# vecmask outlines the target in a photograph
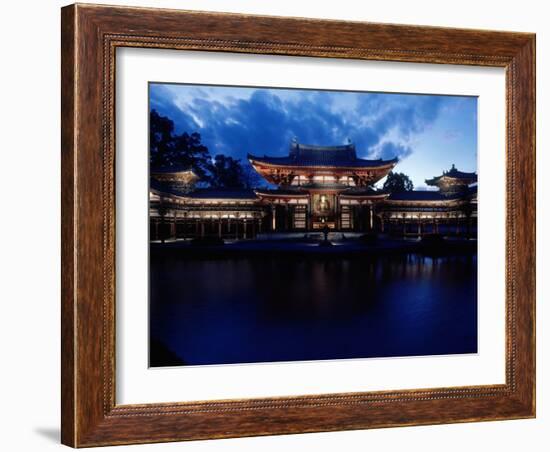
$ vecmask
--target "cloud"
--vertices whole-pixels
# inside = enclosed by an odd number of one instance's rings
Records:
[[[445,130],[443,134],[443,139],[446,141],[454,141],[461,137],[462,133],[458,130],[452,130],[448,129],[450,130]]]
[[[333,92],[329,91],[199,87],[184,85],[165,85],[155,84],[150,86],[150,107],[173,120],[178,132],[199,132],[204,143],[213,155],[221,153],[245,160],[247,153],[281,156],[288,153],[289,143],[294,136],[302,143],[324,145],[341,144],[350,139],[355,143],[359,156],[365,158],[405,158],[411,154],[416,137],[431,126],[437,118],[442,106],[442,96],[432,96],[393,94]]]

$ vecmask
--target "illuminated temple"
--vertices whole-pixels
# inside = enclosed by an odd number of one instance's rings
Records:
[[[396,193],[390,193],[374,188],[375,184],[386,176],[397,164],[399,160],[371,160],[359,158],[353,143],[340,146],[311,146],[292,141],[287,157],[248,155],[249,164],[274,188],[242,189],[225,189],[195,188],[198,178],[192,170],[174,169],[152,171],[150,183],[150,234],[152,240],[203,237],[242,239],[256,238],[260,234],[287,233],[306,233],[329,229],[333,231],[364,233],[374,232],[400,236],[420,236],[432,233],[457,236],[474,236],[477,228],[477,174],[458,171],[454,166],[441,175],[425,181],[433,190],[415,190]]]

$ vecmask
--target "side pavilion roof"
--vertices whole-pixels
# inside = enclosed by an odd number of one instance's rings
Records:
[[[469,184],[477,182],[477,174],[474,172],[464,172],[457,170],[454,163],[449,171],[444,171],[442,175],[429,179],[425,181],[428,185],[438,185],[439,182],[446,178],[456,180],[457,182],[461,182],[465,184]]]

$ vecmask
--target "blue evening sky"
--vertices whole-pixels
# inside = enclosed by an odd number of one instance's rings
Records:
[[[400,161],[394,170],[408,174],[417,189],[425,188],[424,180],[440,174],[454,163],[458,169],[468,172],[477,171],[477,97],[330,91],[169,84],[151,83],[150,88],[150,108],[174,121],[177,132],[199,132],[205,145],[213,156],[221,153],[246,161],[246,154],[281,156],[287,155],[290,142],[294,136],[301,144],[336,145],[347,143],[349,138],[355,144],[359,158],[389,158],[398,157]]]

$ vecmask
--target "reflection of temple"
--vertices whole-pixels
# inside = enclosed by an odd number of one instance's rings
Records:
[[[332,230],[364,232],[376,231],[399,235],[419,235],[438,232],[447,235],[470,235],[475,232],[477,213],[477,174],[459,172],[455,167],[439,176],[425,182],[429,185],[438,187],[438,191],[412,191],[390,194],[373,188],[374,184],[387,175],[397,163],[397,159],[387,160],[367,160],[358,158],[353,144],[332,147],[312,146],[292,142],[286,157],[247,156],[254,169],[276,188],[251,190],[222,190],[193,188],[198,177],[191,171],[159,171],[151,173],[150,200],[151,238],[180,238],[212,236],[238,238],[253,238],[259,233],[313,231],[328,228]]]

